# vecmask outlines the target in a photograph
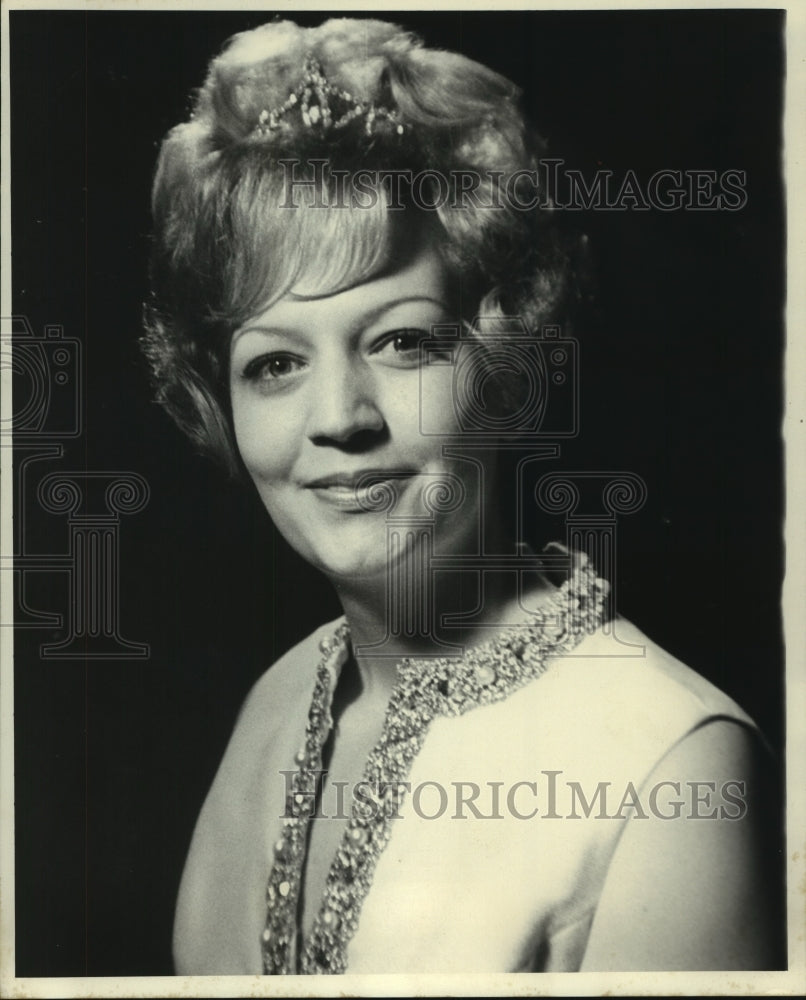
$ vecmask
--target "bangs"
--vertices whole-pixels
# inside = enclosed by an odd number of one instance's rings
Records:
[[[293,191],[287,178],[276,170],[243,172],[232,192],[228,208],[227,259],[224,263],[221,312],[239,325],[296,288],[307,297],[330,295],[367,280],[406,260],[421,227],[414,219],[414,211],[389,207],[389,196],[382,183],[373,188],[365,206],[339,201],[339,192],[332,174],[318,187],[298,183],[298,179],[312,180],[312,171],[304,172],[297,163]]]

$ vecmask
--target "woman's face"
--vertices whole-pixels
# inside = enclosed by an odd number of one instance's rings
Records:
[[[466,496],[458,509],[436,520],[436,546],[443,551],[459,551],[476,536],[479,500],[477,485],[468,465],[442,456],[443,436],[459,432],[452,396],[453,367],[445,362],[421,365],[419,345],[436,324],[457,324],[459,317],[447,271],[435,249],[425,246],[400,268],[328,296],[308,297],[300,286],[239,328],[232,338],[230,387],[235,434],[240,453],[277,528],[304,558],[333,578],[356,578],[381,575],[387,566],[387,510],[369,509],[374,492],[366,483],[375,482],[399,495],[393,517],[421,517],[429,513],[423,493],[441,478],[460,477]]]

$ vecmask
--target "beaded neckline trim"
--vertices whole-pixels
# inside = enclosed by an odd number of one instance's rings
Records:
[[[267,885],[267,919],[261,940],[264,974],[339,974],[347,969],[346,950],[359,924],[362,904],[370,889],[377,863],[391,836],[393,822],[403,801],[405,780],[435,717],[457,716],[479,706],[500,701],[546,671],[548,658],[572,651],[585,634],[594,632],[602,624],[609,583],[597,577],[585,554],[575,553],[575,570],[528,624],[508,627],[487,643],[468,649],[461,659],[443,657],[432,659],[406,658],[398,666],[398,678],[386,711],[382,735],[368,757],[363,776],[366,788],[376,791],[371,805],[354,802],[348,825],[328,875],[323,901],[307,941],[299,945],[297,919],[313,794],[322,766],[322,749],[333,725],[330,708],[339,668],[348,652],[349,628],[345,623],[319,645],[322,653],[308,717],[304,745],[294,758],[298,768],[292,779],[282,834],[274,846],[274,862]]]

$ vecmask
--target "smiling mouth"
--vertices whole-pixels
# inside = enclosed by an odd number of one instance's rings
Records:
[[[412,469],[390,469],[388,470],[366,470],[357,474],[338,474],[318,479],[305,484],[306,489],[310,490],[321,500],[347,512],[361,513],[386,512],[394,506],[405,484],[418,474]]]

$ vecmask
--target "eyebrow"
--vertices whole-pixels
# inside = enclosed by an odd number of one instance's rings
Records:
[[[370,325],[378,320],[384,313],[389,312],[399,305],[414,302],[428,302],[447,312],[449,308],[448,304],[444,300],[422,295],[410,295],[379,304],[379,306],[361,315],[353,326],[353,329]],[[235,332],[234,339],[238,339],[243,335],[250,332],[256,332],[286,336],[295,336],[299,331],[293,327],[287,327],[282,324],[263,324],[259,321],[248,325]],[[288,298],[301,302],[316,301],[327,296],[303,296],[288,292]]]

